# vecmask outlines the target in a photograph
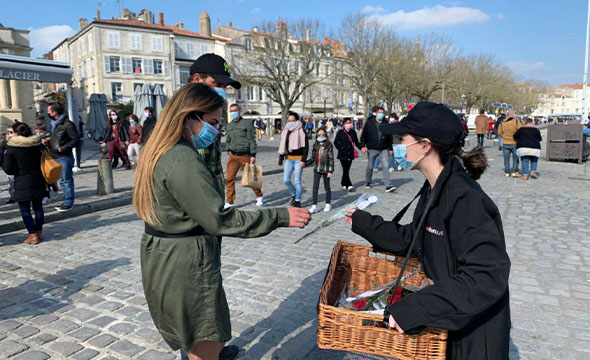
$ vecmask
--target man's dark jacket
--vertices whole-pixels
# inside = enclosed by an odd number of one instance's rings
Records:
[[[360,140],[361,144],[371,150],[392,150],[392,136],[388,135],[384,135],[382,132],[378,130],[378,126],[385,123],[377,123],[375,116],[370,116],[367,120],[363,128]]]
[[[68,157],[73,157],[72,150],[79,144],[80,140],[79,134],[75,124],[68,119],[65,115],[60,122],[58,122],[52,132],[50,142],[51,155],[55,158]],[[61,149],[61,152],[57,149]]]
[[[459,161],[453,156],[445,165],[432,191],[434,198],[422,229],[416,227],[425,209],[427,198],[431,192],[429,182],[425,182],[411,224],[403,225],[357,210],[352,216],[352,231],[364,237],[378,250],[404,256],[415,232],[420,231],[412,254],[422,262],[426,276],[433,280],[434,284],[403,298],[387,308],[404,331],[410,334],[420,332],[425,326],[449,330],[447,359],[509,359],[510,316],[508,284],[510,261],[506,251],[501,217],[496,206],[475,181],[469,178]]]

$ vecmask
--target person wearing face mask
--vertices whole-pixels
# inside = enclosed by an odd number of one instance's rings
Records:
[[[108,146],[108,151],[107,156],[112,162],[117,149],[128,171],[132,168],[125,148],[129,145],[129,132],[119,115],[114,109],[109,112],[109,121],[107,125],[103,139],[99,144],[102,147]]]
[[[142,138],[144,143],[146,142],[150,135],[155,125],[157,120],[153,113],[153,108],[151,107],[146,107],[144,110],[144,120],[142,124],[141,123],[142,129]]]
[[[326,202],[324,212],[328,212],[331,211],[331,195],[330,180],[332,177],[334,170],[334,161],[333,146],[328,137],[327,132],[324,128],[317,129],[316,137],[316,141],[312,148],[312,152],[311,165],[313,165],[314,174],[313,189],[313,199],[312,206],[309,210],[311,214],[318,212],[317,206],[318,198],[318,192],[321,178],[324,183],[324,188],[326,192]]]
[[[127,150],[127,154],[133,167],[135,166],[141,149],[142,143],[142,128],[136,115],[132,114],[127,117],[127,121],[129,122],[129,145]]]
[[[229,110],[229,115],[230,121],[227,126],[226,131],[226,148],[228,151],[226,191],[226,200],[225,207],[228,208],[234,205],[235,195],[235,183],[237,174],[239,170],[244,168],[245,164],[249,163],[254,164],[256,160],[257,143],[256,142],[256,135],[252,121],[242,118],[240,114],[241,109],[238,104],[231,104]],[[261,189],[253,189],[256,196],[256,206],[263,206],[263,195]]]
[[[224,343],[231,339],[230,314],[222,282],[220,250],[216,236],[223,235],[244,238],[263,237],[279,227],[305,227],[312,218],[306,209],[285,208],[259,209],[255,211],[241,211],[236,208],[224,209],[224,191],[196,150],[211,146],[219,131],[210,123],[217,123],[222,115],[223,99],[213,90],[204,84],[192,83],[180,88],[166,104],[151,135],[139,157],[134,184],[133,205],[138,217],[145,222],[145,231],[141,239],[140,256],[143,288],[149,311],[156,327],[168,345],[174,350],[183,349],[189,359],[218,360]]]
[[[363,128],[360,141],[363,146],[361,150],[363,154],[367,154],[368,158],[368,162],[365,176],[366,188],[372,188],[373,167],[377,158],[379,158],[383,174],[384,183],[386,192],[392,192],[396,190],[396,187],[391,185],[389,169],[389,158],[392,154],[392,136],[384,134],[380,129],[384,124],[385,112],[383,108],[379,106],[373,106],[373,113],[374,115],[368,118]]]
[[[309,145],[307,137],[303,129],[303,124],[299,119],[299,115],[294,112],[289,112],[287,123],[281,134],[281,138],[278,151],[279,155],[279,166],[282,167],[285,161],[284,172],[284,182],[288,189],[291,195],[291,205],[295,207],[301,207],[301,198],[303,190],[301,181],[303,168],[305,167],[308,154]],[[294,178],[292,183],[291,179],[291,174]]]
[[[349,192],[354,190],[352,182],[350,178],[350,169],[354,159],[358,158],[358,153],[355,146],[360,150],[362,147],[358,139],[356,131],[353,128],[353,124],[351,119],[344,120],[343,128],[338,131],[334,141],[334,145],[338,151],[338,155],[337,157],[340,161],[343,171],[341,182],[341,186],[345,191]]]
[[[395,146],[394,155],[404,170],[419,170],[427,178],[415,199],[419,198],[411,223],[402,226],[399,222],[413,201],[413,199],[391,222],[362,210],[347,210],[351,216],[346,218],[353,231],[371,243],[375,250],[389,252],[399,256],[416,257],[421,261],[425,273],[434,283],[386,307],[384,318],[390,327],[402,333],[415,334],[429,327],[449,330],[446,359],[508,359],[511,321],[510,316],[508,282],[511,264],[507,253],[501,217],[497,207],[476,181],[487,168],[487,160],[483,148],[477,147],[468,152],[463,152],[461,143],[465,135],[463,127],[455,114],[443,104],[420,102],[411,110],[403,121],[383,127],[383,133],[401,136],[401,143]]]

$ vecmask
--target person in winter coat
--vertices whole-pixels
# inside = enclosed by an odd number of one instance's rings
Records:
[[[506,178],[511,176],[517,178],[521,176],[518,171],[519,159],[516,150],[516,141],[513,136],[521,126],[520,120],[514,117],[515,115],[515,110],[510,110],[506,119],[502,121],[498,128],[498,135],[502,137],[503,145],[502,144],[504,162],[505,174]],[[512,168],[510,165],[510,159],[512,156]]]
[[[112,161],[115,154],[115,150],[118,150],[127,170],[131,169],[131,165],[125,148],[129,145],[129,134],[128,129],[118,114],[114,109],[109,112],[109,120],[103,136],[103,141],[99,143],[101,147],[108,146],[108,151],[107,155],[110,161]]]
[[[338,151],[337,157],[340,161],[343,172],[341,181],[341,185],[343,189],[349,192],[354,190],[352,182],[350,178],[350,169],[354,159],[358,158],[358,153],[355,148],[361,149],[362,147],[358,139],[356,131],[353,128],[353,124],[351,119],[346,119],[341,130],[337,133],[334,141],[334,145]]]
[[[22,218],[29,234],[24,243],[35,245],[39,243],[42,239],[42,230],[44,222],[44,214],[42,202],[43,198],[47,196],[46,182],[41,171],[41,138],[33,134],[29,126],[23,123],[18,123],[13,125],[13,130],[17,136],[11,137],[8,141],[7,148],[2,165],[2,167],[7,174],[14,175],[15,199],[18,203]],[[31,212],[31,205],[35,215],[34,221]]]
[[[143,141],[142,136],[143,131],[142,127],[139,123],[139,120],[137,116],[132,114],[127,117],[127,121],[129,122],[129,145],[127,151],[127,155],[132,165],[136,165],[142,145]]]
[[[396,187],[391,185],[389,169],[389,158],[392,154],[392,137],[384,134],[380,129],[385,124],[383,121],[385,117],[384,108],[376,106],[373,109],[374,116],[368,118],[363,128],[360,140],[363,147],[361,151],[368,156],[368,162],[365,175],[365,188],[371,188],[372,185],[373,167],[377,157],[380,158],[385,188],[386,193],[396,191]]]
[[[327,212],[331,211],[331,195],[330,180],[334,171],[334,157],[333,146],[328,137],[326,129],[320,128],[316,133],[316,141],[312,148],[312,154],[311,163],[313,166],[314,173],[313,190],[313,201],[312,206],[309,211],[312,213],[318,212],[317,206],[318,198],[318,194],[320,179],[323,179],[324,183],[324,188],[326,192],[326,204],[323,212]]]
[[[542,137],[540,131],[536,127],[532,119],[525,119],[523,126],[514,133],[513,137],[516,141],[516,148],[517,154],[520,158],[522,163],[522,180],[528,180],[529,176],[535,179],[538,177],[537,172],[537,165],[541,150],[541,145]]]
[[[61,103],[52,103],[47,107],[47,112],[51,119],[51,138],[49,142],[49,146],[51,154],[58,163],[62,166],[62,170],[60,178],[58,182],[60,188],[63,192],[63,204],[54,208],[59,212],[66,212],[72,209],[74,205],[75,195],[75,187],[73,175],[74,159],[73,150],[78,144],[80,140],[78,130],[73,122],[69,120]]]
[[[383,128],[385,133],[402,136],[401,144],[395,147],[394,155],[405,170],[416,169],[427,178],[418,195],[419,199],[411,223],[402,225],[396,221],[386,221],[380,216],[374,216],[365,211],[349,209],[346,221],[352,225],[352,231],[369,241],[376,250],[390,252],[403,257],[409,252],[421,261],[426,276],[433,280],[433,284],[386,306],[387,325],[401,333],[416,334],[426,327],[441,328],[449,331],[446,358],[455,360],[488,359],[508,359],[510,334],[509,285],[510,260],[507,254],[501,217],[497,207],[476,181],[487,168],[487,160],[482,147],[477,147],[468,152],[462,152],[460,142],[464,135],[462,126],[454,113],[442,104],[422,102],[416,105],[402,122]],[[393,219],[401,219],[410,204]]]
[[[488,131],[488,118],[485,114],[485,110],[481,109],[479,114],[475,119],[476,132],[477,138],[478,146],[484,146],[484,140],[485,136]]]
[[[494,126],[494,132],[496,135],[498,139],[499,152],[500,151],[502,150],[502,137],[499,135],[498,130],[499,127],[501,123],[505,120],[506,116],[505,114],[501,114]]]
[[[292,197],[291,206],[297,207],[301,207],[301,199],[303,190],[302,185],[302,171],[305,166],[308,155],[309,145],[307,137],[303,129],[303,124],[299,119],[299,115],[294,112],[290,112],[288,116],[288,121],[285,128],[282,132],[278,151],[279,155],[279,166],[282,167],[285,161],[284,172],[284,182],[288,189]],[[293,173],[294,179],[291,183],[291,176]]]
[[[140,155],[134,184],[133,205],[139,218],[145,222],[145,230],[141,239],[140,258],[143,289],[149,311],[155,326],[169,346],[175,351],[181,348],[191,359],[218,360],[224,343],[231,339],[230,313],[222,282],[220,248],[216,236],[221,235],[245,238],[264,236],[279,227],[305,227],[312,218],[306,209],[283,208],[261,209],[254,211],[242,211],[235,208],[224,209],[224,190],[196,150],[211,145],[218,133],[211,123],[222,117],[223,98],[206,84],[190,83],[180,88],[165,105],[148,141]]]

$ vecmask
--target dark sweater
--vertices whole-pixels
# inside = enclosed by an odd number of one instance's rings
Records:
[[[540,131],[535,127],[528,127],[522,126],[513,136],[517,143],[517,148],[528,148],[541,149],[541,145],[542,137]]]

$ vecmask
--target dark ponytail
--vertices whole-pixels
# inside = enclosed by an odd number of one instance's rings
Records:
[[[469,151],[465,152],[460,146],[454,146],[446,145],[431,141],[431,144],[433,148],[439,155],[440,160],[442,164],[445,164],[451,156],[459,156],[463,162],[463,165],[469,177],[474,180],[478,180],[488,167],[488,161],[483,148],[478,146]],[[413,136],[418,140],[423,140],[415,136]]]

